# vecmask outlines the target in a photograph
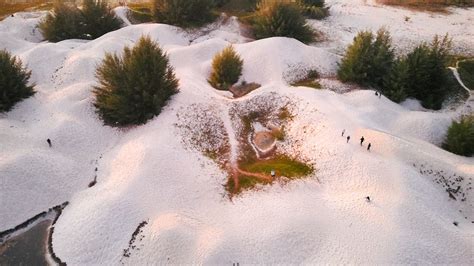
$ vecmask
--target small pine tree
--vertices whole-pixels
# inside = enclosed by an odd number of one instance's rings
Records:
[[[406,82],[409,95],[421,101],[423,107],[436,110],[441,108],[444,101],[450,90],[448,84],[450,72],[447,68],[448,63],[450,60],[449,50],[451,46],[451,41],[447,35],[442,39],[436,36],[430,46],[425,43],[418,46],[406,56],[407,65],[409,74]]]
[[[407,81],[409,75],[406,60],[400,59],[393,64],[393,67],[390,72],[386,77],[385,75],[384,84],[382,90],[385,96],[395,102],[399,103],[406,99],[408,95],[408,90],[406,81]]]
[[[48,14],[44,20],[40,22],[39,27],[45,39],[52,42],[57,42],[68,39],[94,39],[99,37],[108,32],[116,30],[120,28],[122,24],[121,20],[115,16],[113,12],[108,6],[105,0],[83,0],[83,9],[81,10],[75,5],[70,3],[66,3],[62,1],[55,1],[53,11]]]
[[[222,52],[217,54],[213,59],[212,66],[212,72],[210,77],[209,82],[214,88],[222,90],[227,90],[231,86],[236,83],[241,75],[243,66],[243,61],[235,51],[232,46],[227,46]]]
[[[445,142],[444,141],[443,148],[456,154],[466,156],[474,156],[474,115],[462,117],[459,122],[455,121],[454,120],[448,130]]]
[[[55,3],[52,12],[49,12],[47,16],[39,23],[39,28],[42,33],[44,38],[49,41],[53,42],[57,42],[68,39],[80,38],[83,34],[82,23],[83,19],[82,18],[81,12],[76,6],[67,4],[62,1],[55,1]]]
[[[84,32],[83,35],[90,36],[90,39],[94,39],[99,37],[109,32],[114,31],[118,29],[122,26],[122,22],[109,7],[106,1],[102,0],[84,0],[82,12]]]
[[[18,102],[33,95],[34,93],[33,86],[27,84],[31,75],[31,72],[22,67],[22,62],[5,50],[0,50],[0,112],[7,112]]]
[[[373,36],[372,32],[367,31],[363,31],[358,33],[354,39],[352,44],[348,47],[344,56],[340,64],[337,75],[340,80],[344,82],[352,82],[365,85],[368,81],[369,69],[373,56],[372,43],[374,37]]]
[[[383,85],[383,81],[390,72],[394,59],[394,52],[391,43],[390,33],[383,28],[380,28],[375,37],[372,32],[364,31],[358,33],[353,42],[347,49],[344,57],[341,62],[338,72],[339,79],[344,82],[352,82],[363,85],[373,86],[380,89]]]
[[[324,8],[325,2],[324,0],[297,0],[297,3],[301,9],[303,14],[307,17],[311,19],[322,19],[328,16],[329,14],[329,9],[325,7]]]
[[[169,24],[183,27],[200,26],[213,20],[216,16],[211,12],[215,5],[214,0],[153,0],[153,11],[156,22]]]
[[[148,37],[142,37],[133,48],[125,47],[122,58],[114,54],[106,54],[105,58],[100,66],[96,69],[96,75],[99,81],[99,86],[94,87],[94,93],[96,97],[94,105],[97,109],[99,115],[106,125],[121,126],[146,123],[150,119],[159,114],[171,96],[178,92],[178,82],[166,56],[157,44]]]
[[[257,39],[279,36],[294,38],[304,43],[309,43],[314,41],[315,32],[308,26],[297,5],[285,2],[263,1],[259,6],[254,20],[252,24],[254,33]]]

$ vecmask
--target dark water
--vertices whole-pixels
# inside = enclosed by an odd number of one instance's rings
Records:
[[[0,245],[0,266],[9,265],[49,265],[46,259],[49,229],[52,223],[52,220],[46,220],[37,224],[27,231],[17,236],[11,238],[4,243]]]

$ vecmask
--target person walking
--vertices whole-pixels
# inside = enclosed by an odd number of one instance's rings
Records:
[[[361,147],[364,141],[365,140],[363,136],[362,136],[360,140],[360,143]]]
[[[344,136],[345,132],[345,129],[343,129],[341,136]]]
[[[371,144],[371,143],[369,143],[367,149],[369,152],[372,145]]]
[[[370,202],[371,201],[369,196],[365,197],[367,202]]]
[[[48,137],[47,142],[50,148],[52,147],[52,144],[50,139]]]
[[[348,143],[350,139],[350,136],[347,136],[347,142],[345,143]]]
[[[378,96],[379,95],[377,91],[375,91],[375,96]]]

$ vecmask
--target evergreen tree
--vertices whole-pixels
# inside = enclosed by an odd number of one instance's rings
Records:
[[[22,67],[22,62],[5,50],[0,50],[0,112],[4,112],[8,111],[18,102],[33,95],[34,93],[33,86],[27,84],[31,75],[31,72]]]
[[[178,92],[178,82],[170,65],[167,57],[160,48],[156,42],[151,41],[149,37],[142,37],[133,48],[125,47],[122,58],[114,54],[106,54],[105,58],[96,71],[96,75],[100,85],[94,88],[94,93],[96,97],[94,105],[97,109],[99,115],[107,125],[122,126],[133,124],[142,124],[160,113],[162,109],[172,95]]]
[[[406,58],[408,70],[409,73],[406,82],[409,96],[412,96],[421,101],[422,105],[426,108],[437,110],[441,108],[444,100],[450,89],[448,85],[448,75],[450,75],[449,71],[447,67],[449,60],[449,50],[451,46],[451,42],[447,35],[441,40],[437,35],[434,39],[431,45],[424,43],[416,47],[412,52],[408,54]]]
[[[352,82],[364,85],[369,84],[368,79],[370,68],[370,66],[374,56],[373,55],[374,52],[372,48],[373,36],[372,32],[366,31],[360,31],[354,39],[352,44],[348,47],[344,56],[340,64],[338,71],[338,77],[341,81],[346,82]]]
[[[115,16],[113,12],[108,6],[105,0],[83,0],[83,9],[81,10],[75,5],[71,3],[66,3],[62,1],[56,1],[53,9],[40,24],[39,27],[45,39],[52,42],[56,42],[68,39],[94,39],[99,37],[108,32],[116,30],[120,28],[122,24],[121,20]]]
[[[380,28],[375,37],[372,32],[364,31],[358,33],[353,42],[347,49],[344,57],[341,62],[338,72],[338,78],[344,82],[353,82],[362,85],[380,88],[383,86],[383,81],[387,76],[390,73],[394,59],[394,52],[392,47],[390,34],[384,28]]]
[[[444,141],[443,148],[456,154],[466,156],[474,156],[474,115],[462,117],[459,122],[455,121],[454,120],[448,130],[445,142]]]
[[[305,19],[297,6],[291,3],[270,1],[268,2],[265,1],[260,3],[253,25],[253,30],[257,39],[279,36],[294,38],[304,43],[309,43],[314,41],[314,36],[315,34],[311,27],[307,25]]]
[[[46,40],[53,42],[57,42],[68,39],[80,38],[83,37],[83,20],[81,12],[75,5],[69,5],[61,1],[55,1],[55,3],[52,12],[49,12],[45,19],[40,22],[39,28],[43,35]]]
[[[122,21],[116,17],[114,12],[110,9],[106,1],[102,0],[84,0],[83,3],[82,15],[83,27],[83,34],[91,39],[97,38],[109,32],[114,31],[118,29],[122,26]]]
[[[408,81],[409,72],[406,60],[402,59],[398,59],[393,65],[393,67],[388,75],[385,76],[384,80],[382,90],[385,96],[393,101],[398,103],[401,102],[407,98],[408,94],[407,79]]]
[[[212,0],[153,0],[153,11],[156,22],[165,23],[184,27],[195,26],[200,26],[213,20],[215,17],[212,12],[213,7],[215,6],[215,2]]]
[[[220,53],[215,56],[212,63],[212,72],[209,81],[210,84],[217,89],[226,90],[231,86],[236,83],[241,75],[243,66],[243,62],[242,60],[235,51],[232,46],[228,46]]]

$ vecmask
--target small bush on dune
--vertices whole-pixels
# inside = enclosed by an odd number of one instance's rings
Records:
[[[39,27],[45,39],[52,42],[57,42],[68,39],[80,38],[84,37],[83,35],[82,22],[82,17],[81,12],[76,6],[68,5],[61,1],[56,1],[52,11],[46,17],[39,25]]]
[[[106,57],[96,71],[96,75],[100,85],[94,88],[94,92],[96,99],[94,104],[100,117],[106,125],[121,126],[146,123],[150,119],[159,114],[171,96],[178,92],[178,82],[170,65],[167,57],[155,42],[151,41],[149,37],[142,37],[133,48],[125,47],[122,58],[114,54],[106,54]]]
[[[215,17],[212,12],[212,10],[215,4],[213,0],[153,0],[153,11],[156,22],[170,24],[185,27],[196,26],[200,26],[213,20]]]
[[[217,54],[213,59],[212,66],[212,72],[210,77],[209,82],[214,88],[222,90],[227,90],[231,86],[236,83],[241,75],[243,66],[243,62],[241,58],[237,54],[232,46],[227,46],[222,52]]]
[[[301,9],[303,14],[307,17],[311,19],[322,19],[328,16],[329,14],[329,9],[325,7],[324,8],[325,2],[324,0],[298,0],[297,2]]]
[[[39,27],[45,39],[52,42],[56,42],[68,39],[94,39],[99,37],[108,32],[116,30],[120,28],[122,24],[121,20],[117,18],[113,12],[108,6],[106,1],[100,0],[84,0],[82,10],[71,4],[65,3],[62,1],[56,1],[53,9],[39,25]]]
[[[307,24],[298,6],[294,4],[285,2],[264,1],[258,6],[258,10],[252,24],[254,33],[257,39],[279,36],[294,38],[304,43],[309,43],[314,41],[315,32]]]
[[[451,125],[448,130],[445,142],[444,141],[443,148],[456,154],[466,156],[474,156],[474,115],[462,117],[460,121],[453,121]]]
[[[114,13],[109,7],[107,1],[101,0],[84,0],[82,12],[84,29],[84,34],[90,35],[91,39],[97,38],[109,32],[119,29],[122,25],[122,21],[116,17]]]
[[[22,65],[22,62],[5,50],[0,50],[0,112],[5,112],[10,110],[15,104],[23,99],[27,98],[34,94],[33,86],[29,86],[28,82],[32,72],[26,70]]]

